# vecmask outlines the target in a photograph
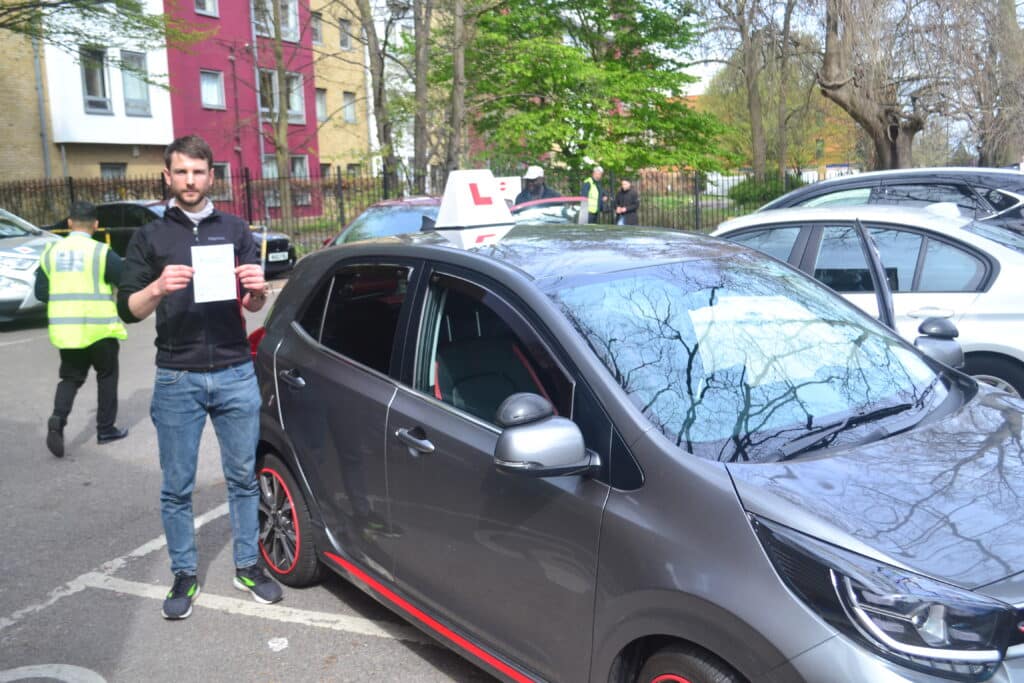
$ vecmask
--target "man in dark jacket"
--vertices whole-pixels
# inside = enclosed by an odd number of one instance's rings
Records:
[[[631,187],[631,182],[626,179],[622,179],[620,189],[616,194],[614,201],[614,209],[617,225],[638,225],[638,213],[639,201],[637,189]]]
[[[545,182],[543,169],[540,166],[532,165],[527,170],[523,177],[523,190],[515,197],[514,205],[518,205],[526,202],[540,199],[560,197],[560,193],[548,187]]]
[[[134,323],[156,312],[156,375],[150,413],[157,431],[162,474],[161,511],[175,581],[163,604],[163,617],[182,620],[191,614],[192,602],[199,593],[192,499],[201,435],[209,414],[218,439],[227,486],[234,542],[235,588],[250,592],[257,602],[268,604],[282,599],[281,587],[266,575],[259,564],[258,521],[259,489],[254,469],[259,426],[260,398],[241,309],[258,312],[265,303],[266,289],[258,251],[245,220],[217,211],[207,196],[213,184],[213,154],[207,143],[196,135],[177,139],[166,148],[164,177],[172,197],[163,218],[150,223],[136,232],[129,243],[118,296],[118,313],[125,322]]]

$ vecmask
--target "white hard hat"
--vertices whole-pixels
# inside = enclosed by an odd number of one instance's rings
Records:
[[[544,173],[543,169],[539,166],[535,165],[530,165],[526,171],[523,177],[526,180],[531,180],[544,177]]]

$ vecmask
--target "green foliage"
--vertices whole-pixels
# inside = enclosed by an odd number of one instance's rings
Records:
[[[760,182],[752,178],[747,178],[732,186],[728,192],[728,197],[738,204],[751,205],[760,205],[765,203],[805,184],[800,176],[791,175],[787,174],[785,186],[777,176],[773,175]]]
[[[720,160],[715,140],[722,128],[714,117],[694,111],[683,99],[685,87],[696,79],[684,73],[685,64],[679,59],[693,39],[689,26],[693,7],[678,0],[612,0],[607,4],[578,0],[509,0],[498,10],[480,14],[466,59],[473,127],[485,140],[491,161],[535,163],[551,154],[574,173],[584,172],[588,157],[611,169],[630,170],[653,166],[717,168]]]

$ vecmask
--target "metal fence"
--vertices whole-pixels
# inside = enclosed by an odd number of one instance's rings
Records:
[[[211,196],[220,210],[242,216],[253,224],[262,224],[290,235],[300,255],[315,249],[370,205],[383,199],[410,196],[412,189],[408,182],[373,174],[336,172],[323,177],[279,179],[254,179],[246,168],[241,174],[216,181]],[[752,180],[743,175],[707,175],[702,173],[648,170],[629,177],[640,196],[639,224],[710,233],[723,220],[753,211],[766,200],[764,192],[750,192]],[[162,175],[144,177],[88,178],[69,177],[0,183],[0,207],[42,227],[53,227],[66,218],[71,203],[79,199],[99,203],[119,201],[158,201],[167,199]],[[571,177],[560,169],[547,169],[547,184],[564,195],[579,195],[584,177]],[[602,183],[607,194],[613,197],[620,179],[607,173]],[[517,176],[523,169],[495,170],[495,175]],[[610,211],[602,216],[602,222],[614,222]],[[290,211],[281,206],[290,192]]]

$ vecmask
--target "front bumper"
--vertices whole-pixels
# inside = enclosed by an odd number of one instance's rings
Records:
[[[7,322],[17,319],[45,315],[46,305],[35,298],[32,285],[26,284],[16,286],[0,288],[0,322]]]

